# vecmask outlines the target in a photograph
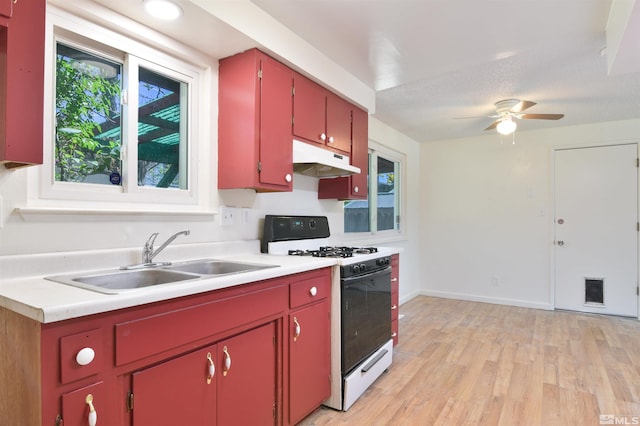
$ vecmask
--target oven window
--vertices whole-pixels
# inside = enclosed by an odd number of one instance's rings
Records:
[[[391,338],[391,300],[390,267],[381,272],[359,278],[343,279],[341,285],[341,323],[342,359],[342,374],[346,375],[361,362],[372,354]]]

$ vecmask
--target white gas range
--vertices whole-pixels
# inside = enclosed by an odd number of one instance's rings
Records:
[[[337,264],[333,274],[331,312],[332,394],[323,404],[332,408],[346,411],[382,373],[388,369],[392,362],[393,342],[391,336],[391,312],[390,255],[374,247],[349,247],[329,245],[330,232],[327,218],[323,216],[278,216],[266,215],[261,250],[265,253],[281,255],[309,256],[322,258],[331,257],[336,259]]]

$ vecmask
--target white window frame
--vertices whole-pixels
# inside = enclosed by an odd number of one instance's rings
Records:
[[[351,243],[355,244],[359,242],[369,244],[377,244],[405,240],[406,238],[406,221],[403,217],[406,210],[406,189],[406,155],[375,141],[369,140],[369,154],[370,158],[368,188],[367,189],[369,196],[369,210],[370,232],[344,232],[344,238]],[[397,197],[395,198],[396,220],[399,229],[377,231],[377,191],[370,191],[370,188],[377,188],[377,181],[378,177],[377,168],[377,157],[379,156],[396,163],[397,170],[394,171],[397,173],[396,185]]]
[[[211,189],[215,183],[210,180],[209,140],[211,132],[207,118],[211,113],[210,83],[213,66],[211,59],[182,46],[180,51],[163,51],[150,46],[159,44],[153,40],[148,40],[144,43],[134,39],[135,28],[128,34],[116,32],[52,6],[48,5],[45,47],[45,69],[44,160],[42,166],[29,171],[26,209],[64,209],[169,212],[211,212]],[[137,104],[137,71],[139,66],[185,83],[188,87],[187,126],[186,130],[188,161],[186,172],[187,189],[143,187],[137,185],[137,173],[132,173],[131,167],[123,166],[122,185],[106,185],[82,183],[56,182],[54,174],[55,162],[53,157],[55,128],[55,59],[57,42],[94,52],[123,64],[124,84],[127,88],[127,78],[134,83],[124,95],[128,98],[131,106]],[[133,170],[137,170],[137,126],[126,123],[137,123],[137,108],[124,104],[122,108],[122,151],[123,164],[134,165]],[[188,61],[187,57],[195,57],[197,61]]]

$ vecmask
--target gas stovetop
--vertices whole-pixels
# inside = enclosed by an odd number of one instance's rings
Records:
[[[374,247],[348,247],[322,246],[317,249],[309,250],[296,249],[288,250],[288,255],[322,257],[345,258],[353,257],[356,254],[370,254],[375,253],[379,250]]]

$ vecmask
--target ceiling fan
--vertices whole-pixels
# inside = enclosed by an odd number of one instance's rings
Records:
[[[495,128],[500,134],[508,135],[514,132],[517,126],[516,122],[512,119],[532,119],[555,120],[563,118],[565,114],[533,114],[523,113],[523,111],[536,105],[536,102],[516,99],[505,99],[495,103],[496,115],[488,116],[497,119],[484,130],[490,130]]]
[[[560,120],[565,114],[525,114],[523,111],[537,104],[531,101],[525,101],[518,99],[504,99],[495,103],[496,109],[496,115],[483,116],[497,119],[484,130],[496,129],[501,135],[509,135],[514,132],[518,126],[513,119],[516,118],[522,120]],[[478,117],[458,117],[461,118],[480,118]]]

